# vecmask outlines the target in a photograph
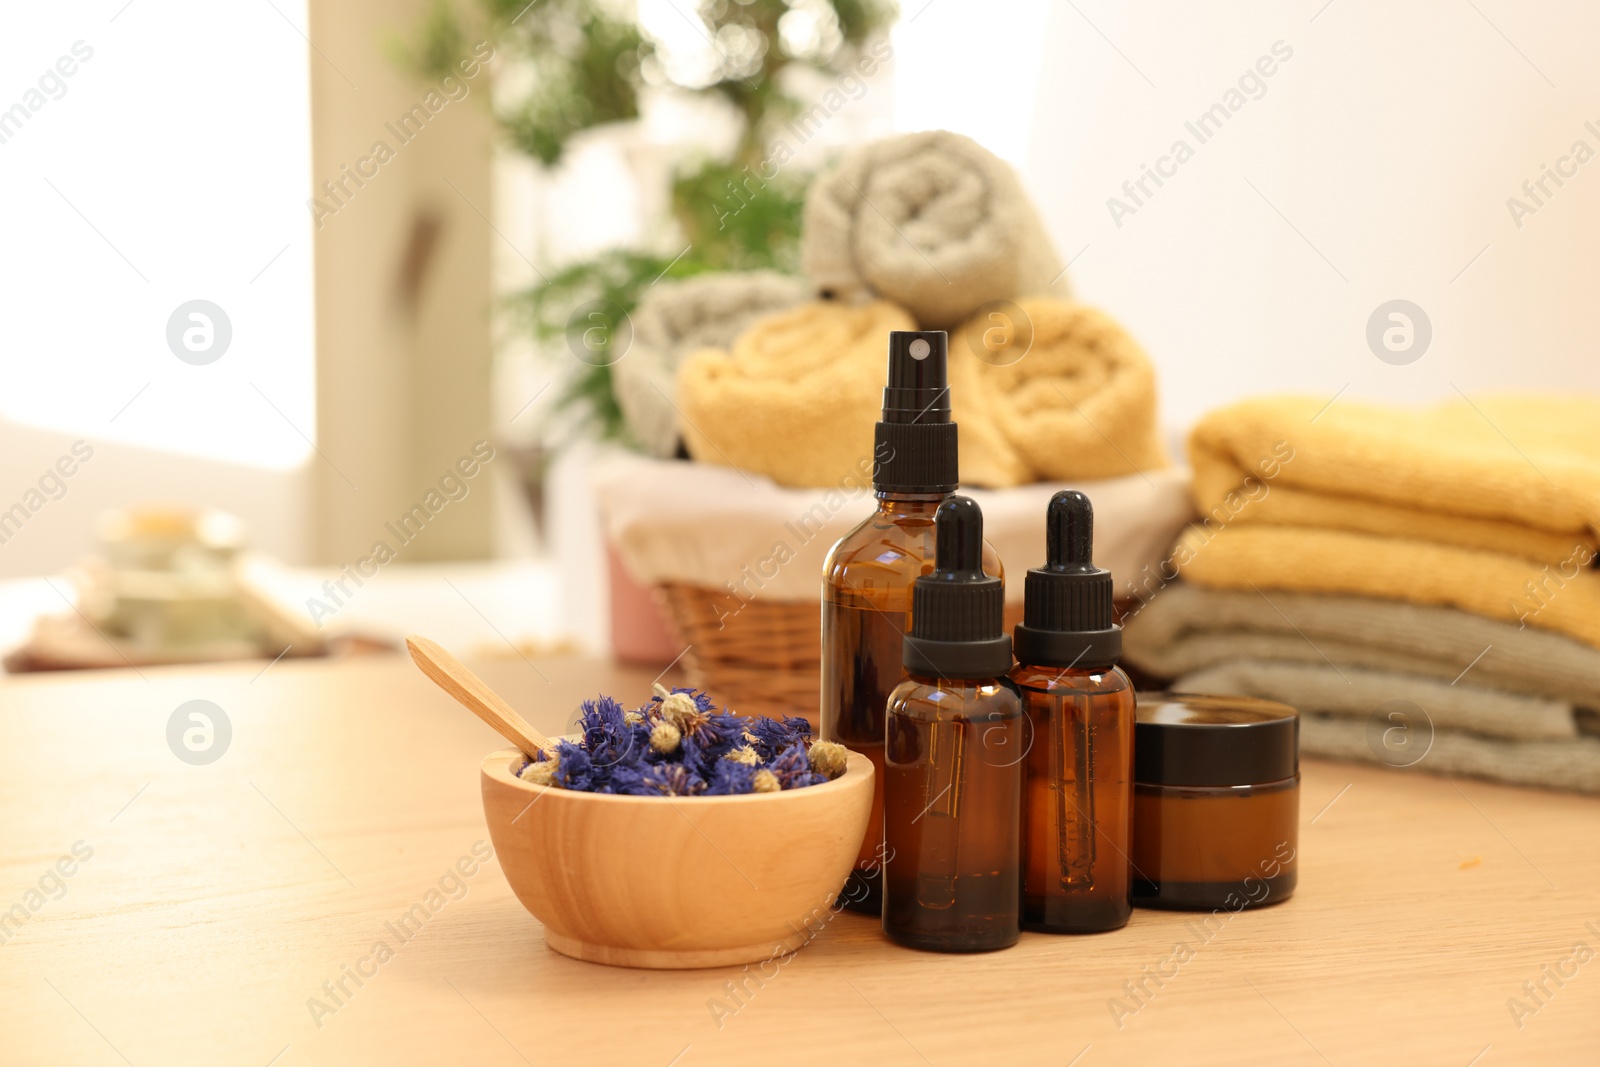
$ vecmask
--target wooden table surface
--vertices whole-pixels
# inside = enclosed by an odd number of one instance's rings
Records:
[[[1600,1062],[1600,923],[1600,800],[1321,762],[1304,765],[1298,892],[1286,905],[1233,917],[1202,942],[1189,915],[1139,910],[1123,932],[1076,938],[1026,934],[1015,949],[977,957],[926,955],[887,944],[873,921],[845,912],[763,986],[734,969],[653,973],[583,964],[553,954],[491,860],[458,885],[446,876],[484,840],[477,764],[499,741],[398,656],[370,660],[109,672],[0,680],[0,908],[28,920],[0,934],[0,1063],[245,1065],[360,1064],[912,1064],[1500,1064]],[[560,730],[580,698],[601,690],[640,700],[650,674],[577,658],[480,664],[486,677],[545,731]],[[223,708],[233,729],[226,752],[209,766],[183,763],[167,745],[168,720],[179,705],[199,698]],[[432,919],[401,944],[389,926],[445,879]],[[1119,1027],[1111,1005],[1152,969],[1170,975]],[[397,948],[360,986],[346,976],[381,940]],[[1514,1019],[1512,997],[1531,1009]]]

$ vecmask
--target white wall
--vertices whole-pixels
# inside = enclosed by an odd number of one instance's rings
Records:
[[[6,204],[0,272],[0,511],[18,503],[77,438],[87,440],[95,456],[66,482],[66,495],[43,506],[0,546],[0,577],[57,572],[90,549],[93,516],[108,508],[153,500],[225,507],[246,518],[258,546],[296,562],[305,556],[305,468],[314,424],[310,218],[306,208],[309,120],[304,0],[258,5],[222,5],[190,0],[153,4],[108,3],[11,5],[0,41],[0,167],[0,196]],[[209,364],[180,359],[168,340],[169,321],[180,306],[199,298],[219,305],[232,331],[228,346]]]
[[[1502,387],[1597,390],[1594,239],[1600,219],[1600,160],[1589,162],[1518,229],[1505,201],[1581,138],[1600,152],[1600,138],[1583,124],[1600,118],[1600,73],[1588,51],[1600,30],[1600,9],[1571,0],[1530,6],[1490,0],[1386,4],[1348,0],[1216,5],[1098,0],[1052,3],[1042,18],[1033,0],[1000,0],[993,15],[1017,20],[1005,41],[971,40],[970,10],[937,0],[897,33],[901,93],[965,92],[951,122],[1020,165],[1065,258],[1083,252],[1072,268],[1081,298],[1111,309],[1140,337],[1161,369],[1164,420],[1175,429],[1233,398],[1275,390],[1411,401]],[[1432,347],[1414,364],[1395,366],[1378,360],[1365,343],[1366,322],[1378,304],[1396,298],[1414,300],[1433,321]],[[1294,52],[1213,139],[1201,145],[1185,128],[1280,39]],[[1195,154],[1118,228],[1105,202],[1182,137]],[[943,60],[926,80],[908,85],[916,49],[938,50]],[[1018,146],[1012,114],[1031,112],[1031,138]]]

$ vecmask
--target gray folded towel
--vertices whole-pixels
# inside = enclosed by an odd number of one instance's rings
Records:
[[[736,273],[708,273],[674,281],[660,281],[647,289],[631,316],[633,335],[630,347],[612,369],[616,397],[630,434],[645,452],[664,459],[676,454],[679,436],[675,394],[676,369],[685,357],[702,348],[727,348],[758,316],[795,306],[810,295],[802,280],[769,271]]]
[[[877,296],[905,307],[924,329],[949,329],[961,324],[987,302],[1036,295],[1071,296],[1061,262],[1013,168],[969,138],[946,131],[928,131],[883,139],[853,150],[811,184],[805,204],[801,248],[802,268],[819,294],[853,302]]]
[[[1250,659],[1361,667],[1550,698],[1581,709],[1600,710],[1600,650],[1555,633],[1474,615],[1453,608],[1365,598],[1265,590],[1261,592],[1212,589],[1178,582],[1159,589],[1126,623],[1124,661],[1158,677],[1177,678],[1216,664]]]
[[[1463,730],[1493,737],[1540,740],[1569,739],[1580,736],[1571,703],[1461,683],[1453,685],[1441,680],[1347,665],[1242,660],[1219,664],[1181,676],[1172,686],[1182,691],[1247,695],[1289,703],[1304,712],[1319,712],[1366,720],[1378,715],[1390,701],[1406,701],[1425,711],[1434,729]]]
[[[1439,774],[1468,776],[1517,784],[1592,794],[1600,793],[1600,739],[1552,740],[1514,742],[1489,738],[1462,731],[1436,730],[1426,753],[1415,763],[1400,769]],[[1301,750],[1331,758],[1365,762],[1387,763],[1371,743],[1365,722],[1350,717],[1303,713],[1301,721]]]
[[[1301,749],[1305,754],[1380,763],[1400,768],[1600,794],[1600,738],[1583,735],[1600,731],[1600,651],[1569,638],[1445,608],[1369,599],[1267,591],[1217,590],[1177,583],[1164,588],[1126,622],[1123,661],[1184,691],[1247,695],[1286,702],[1302,712]],[[1406,748],[1389,748],[1390,725],[1404,722]]]

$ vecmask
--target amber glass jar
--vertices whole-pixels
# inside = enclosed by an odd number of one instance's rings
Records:
[[[888,701],[884,827],[890,856],[884,874],[883,926],[890,937],[906,946],[944,952],[988,951],[1007,947],[1019,940],[1020,824],[1023,769],[1015,754],[1022,751],[1025,726],[1020,702],[1011,684],[1003,679],[951,680],[913,674],[896,688]]]
[[[911,625],[914,580],[933,570],[935,555],[934,514],[949,493],[878,492],[878,510],[832,547],[825,564],[822,597],[822,676],[820,735],[869,756],[876,770],[873,809],[854,873],[840,898],[850,908],[876,915],[881,911],[881,891],[885,718],[889,695],[905,676],[901,644]],[[986,574],[1003,578],[999,556],[985,543],[982,562]]]
[[[1295,889],[1299,791],[1297,711],[1287,705],[1244,697],[1152,692],[1138,696],[1134,753],[1133,900],[1138,907],[1232,911],[1280,903]]]

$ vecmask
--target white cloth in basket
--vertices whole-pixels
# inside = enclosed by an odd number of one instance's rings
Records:
[[[783,488],[764,477],[721,466],[651,458],[617,450],[595,464],[593,478],[604,529],[631,577],[643,585],[678,582],[723,589],[743,600],[816,601],[820,596],[822,566],[831,545],[874,510],[869,467],[836,489]],[[1053,493],[1067,487],[1088,493],[1095,507],[1095,561],[1112,572],[1119,596],[1129,595],[1145,569],[1158,570],[1179,533],[1193,516],[1186,469],[1162,469],[1120,478],[1074,484],[1040,483],[1003,490],[962,489],[983,507],[986,535],[1006,566],[1006,602],[1021,603],[1024,572],[1045,562],[1045,506]]]

